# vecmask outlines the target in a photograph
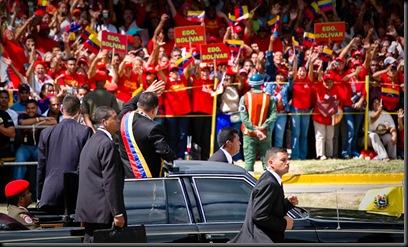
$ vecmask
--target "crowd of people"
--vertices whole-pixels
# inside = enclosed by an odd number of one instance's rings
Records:
[[[95,111],[100,106],[112,107],[121,120],[123,109],[133,110],[137,108],[134,96],[148,89],[158,95],[158,113],[154,112],[155,121],[164,127],[169,137],[167,155],[174,155],[170,159],[186,159],[186,151],[193,159],[208,160],[210,156],[213,98],[217,96],[216,115],[216,131],[228,126],[236,128],[244,144],[233,157],[234,161],[249,160],[247,171],[253,171],[253,160],[258,159],[266,160],[264,152],[271,146],[291,149],[290,160],[319,159],[360,157],[363,146],[365,108],[369,108],[368,146],[379,160],[403,159],[404,133],[403,121],[404,87],[404,62],[403,1],[332,1],[331,10],[315,9],[311,12],[314,1],[302,0],[281,1],[219,0],[197,1],[146,0],[116,1],[57,0],[41,1],[5,1],[0,2],[0,88],[1,117],[0,128],[0,159],[21,162],[39,160],[38,147],[42,126],[58,125],[63,118],[61,104],[67,95],[77,96],[81,103],[81,111],[71,117],[96,132]],[[238,55],[232,52],[230,62],[203,63],[199,59],[199,46],[176,47],[174,28],[199,24],[205,27],[207,43],[226,43],[230,40],[243,40]],[[269,97],[273,109],[267,111],[271,120],[261,129],[268,143],[267,148],[257,148],[258,142],[248,132],[251,115],[244,100],[248,92],[261,92]],[[345,22],[345,39],[341,42],[307,45],[305,33],[314,33],[314,23]],[[112,50],[96,49],[83,34],[91,31],[98,34],[99,41],[103,30],[126,35],[128,45],[126,55]],[[31,192],[36,195],[37,168],[33,166],[7,166],[0,171],[2,189],[9,180],[28,178]],[[205,10],[202,21],[192,21],[189,11]],[[194,55],[194,61],[181,68],[179,61],[189,53]],[[238,21],[237,10],[247,6],[248,13]],[[119,132],[112,137],[117,143],[123,140]],[[157,107],[146,106],[145,115]],[[365,76],[369,77],[369,91],[365,86]],[[333,52],[328,58],[324,51],[328,49]],[[270,24],[279,15],[278,23]],[[220,85],[214,87],[214,80]],[[132,158],[121,155],[122,159]],[[235,22],[230,18],[235,15]]]

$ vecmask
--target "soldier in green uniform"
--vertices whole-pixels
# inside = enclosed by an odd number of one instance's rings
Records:
[[[266,169],[266,165],[265,154],[267,150],[271,148],[271,135],[270,126],[275,121],[277,116],[275,104],[270,94],[262,91],[261,88],[264,82],[263,77],[257,73],[250,77],[249,84],[252,89],[241,97],[239,107],[240,114],[242,121],[241,129],[243,134],[243,147],[245,162],[245,168],[249,173],[253,174],[257,148],[258,146],[264,170]]]
[[[41,229],[38,219],[37,219],[29,212],[27,208],[32,202],[31,193],[28,189],[29,185],[29,182],[25,180],[15,180],[8,183],[5,187],[5,194],[7,198],[8,204],[7,211],[8,209],[8,215],[21,223],[31,230]]]

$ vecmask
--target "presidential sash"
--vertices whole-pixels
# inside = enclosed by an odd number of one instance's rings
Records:
[[[125,114],[122,119],[121,124],[121,130],[120,130],[122,138],[129,160],[129,162],[135,178],[151,178],[152,176],[149,168],[142,153],[141,152],[137,144],[133,134],[133,130],[132,126],[135,113],[135,111],[132,111]]]

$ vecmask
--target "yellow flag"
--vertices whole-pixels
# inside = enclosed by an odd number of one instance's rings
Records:
[[[399,216],[404,213],[404,209],[403,186],[396,186],[394,187],[389,187],[378,189],[372,189],[367,191],[359,206],[359,210],[363,210],[368,211],[371,213],[376,213],[394,216]]]

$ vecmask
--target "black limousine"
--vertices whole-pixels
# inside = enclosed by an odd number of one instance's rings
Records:
[[[244,219],[248,201],[256,179],[239,166],[216,162],[188,160],[184,161],[175,161],[174,165],[167,165],[165,177],[160,178],[138,179],[127,179],[125,183],[124,196],[128,219],[128,225],[145,225],[147,243],[225,243],[234,237],[239,231]],[[294,220],[294,227],[285,234],[287,243],[404,243],[404,226],[403,217],[397,218],[386,216],[369,214],[363,211],[346,210],[321,209],[296,207],[288,213]],[[0,243],[80,243],[85,232],[78,222],[73,222],[75,199],[68,200],[66,215],[48,215],[33,208],[29,209],[40,219],[41,226],[48,227],[41,230],[24,230],[24,226],[6,220],[4,215],[0,217]],[[75,174],[66,174],[67,184],[74,189],[66,198],[75,198]]]

